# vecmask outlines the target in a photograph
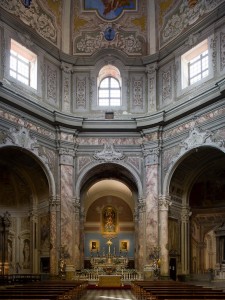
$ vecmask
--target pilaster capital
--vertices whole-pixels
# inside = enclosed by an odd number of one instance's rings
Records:
[[[138,209],[140,213],[142,213],[146,211],[146,203],[144,199],[143,198],[139,198],[138,205]]]
[[[76,152],[76,149],[63,148],[59,148],[60,162],[60,164],[66,165],[70,165],[73,166],[73,160],[75,156]]]
[[[154,165],[159,163],[160,147],[154,148],[146,148],[144,145],[142,148],[142,152],[144,156],[145,160],[145,166]]]
[[[191,212],[189,207],[182,207],[181,214],[181,221],[184,222],[189,222],[189,219],[192,214],[192,212]]]
[[[159,198],[158,203],[159,207],[159,211],[168,211],[170,206],[172,205],[171,196],[167,195],[160,195]]]
[[[69,74],[73,72],[73,65],[72,64],[68,64],[68,63],[63,62],[62,61],[61,66],[62,71]]]
[[[80,199],[75,198],[74,197],[72,201],[73,203],[74,213],[79,214],[80,210]]]
[[[30,220],[33,222],[37,222],[38,218],[38,214],[36,209],[34,209],[30,211],[29,214]]]
[[[58,196],[51,196],[49,199],[49,203],[50,211],[58,210],[60,206],[60,197]]]
[[[158,64],[155,62],[151,64],[148,64],[146,67],[146,71],[148,75],[155,75],[156,72],[158,68]]]
[[[11,215],[7,210],[3,215],[2,220],[3,226],[8,229],[11,225]]]

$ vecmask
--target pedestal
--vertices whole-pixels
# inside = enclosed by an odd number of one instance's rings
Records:
[[[75,272],[75,268],[74,265],[66,265],[66,278],[67,280],[71,280],[74,279]]]
[[[144,280],[154,280],[154,270],[152,266],[150,265],[146,265],[144,268]]]

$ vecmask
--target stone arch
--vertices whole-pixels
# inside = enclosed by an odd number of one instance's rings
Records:
[[[140,177],[139,176],[135,170],[132,167],[125,163],[120,161],[114,162],[108,162],[110,163],[102,162],[96,162],[94,161],[84,168],[78,177],[76,183],[75,195],[76,199],[80,199],[80,192],[84,183],[85,178],[89,172],[98,166],[109,164],[120,166],[127,170],[133,179],[133,180],[137,187],[138,193],[138,199],[142,199],[143,197],[143,189]]]
[[[49,162],[46,156],[40,155],[39,150],[38,151],[39,146],[36,139],[30,135],[30,131],[26,128],[22,126],[17,129],[12,128],[7,132],[5,132],[5,137],[4,141],[0,146],[0,150],[6,147],[8,147],[12,149],[17,149],[28,155],[33,158],[42,169],[48,181],[49,185],[49,196],[53,197],[56,196],[56,187],[54,178],[52,173],[49,167]]]
[[[167,195],[169,194],[169,189],[171,180],[176,169],[182,161],[184,161],[191,153],[196,152],[201,149],[208,147],[209,148],[216,149],[225,153],[224,141],[220,140],[216,141],[214,141],[213,135],[211,132],[207,131],[203,132],[197,127],[193,127],[189,132],[189,136],[180,143],[180,150],[178,154],[173,158],[166,172],[163,182],[162,194]]]

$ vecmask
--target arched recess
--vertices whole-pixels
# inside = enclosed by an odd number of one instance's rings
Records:
[[[176,258],[177,274],[206,274],[209,269],[214,269],[218,268],[218,255],[222,261],[222,253],[219,254],[219,249],[216,245],[216,230],[223,224],[225,216],[225,180],[223,179],[225,174],[225,153],[224,148],[215,143],[210,142],[205,144],[189,147],[185,152],[183,148],[175,161],[174,160],[165,177],[163,189],[165,194],[169,195],[172,203],[169,212],[169,221],[168,230],[169,234],[168,241],[169,239],[168,249],[170,258]],[[213,186],[213,192],[207,193],[208,188]],[[224,243],[225,239],[223,236],[220,243]]]
[[[52,174],[48,167],[38,155],[29,149],[14,145],[4,145],[0,145],[0,196],[1,218],[9,212],[10,225],[8,229],[7,240],[3,250],[6,255],[4,262],[6,267],[4,273],[27,273],[50,272],[50,219],[49,202],[55,194],[55,185]]]
[[[83,247],[83,251],[80,252],[85,254],[82,258],[85,268],[90,268],[90,254],[97,255],[94,251],[92,254],[92,241],[97,241],[98,254],[102,255],[107,254],[106,238],[103,232],[102,213],[108,206],[113,208],[116,213],[116,233],[113,240],[112,251],[117,255],[119,255],[122,240],[128,243],[127,255],[129,256],[129,263],[131,268],[134,268],[136,243],[138,230],[135,225],[135,215],[137,212],[139,199],[139,195],[142,195],[142,189],[140,179],[138,175],[130,166],[126,166],[121,162],[106,163],[92,162],[80,175],[76,183],[76,193],[80,200],[81,210],[83,213],[83,226],[81,226],[81,239],[80,243]]]

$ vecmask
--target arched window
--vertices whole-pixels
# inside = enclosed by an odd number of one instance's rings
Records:
[[[112,65],[107,65],[102,68],[99,73],[98,80],[98,105],[102,107],[108,107],[121,106],[121,78],[119,70],[114,66]]]

